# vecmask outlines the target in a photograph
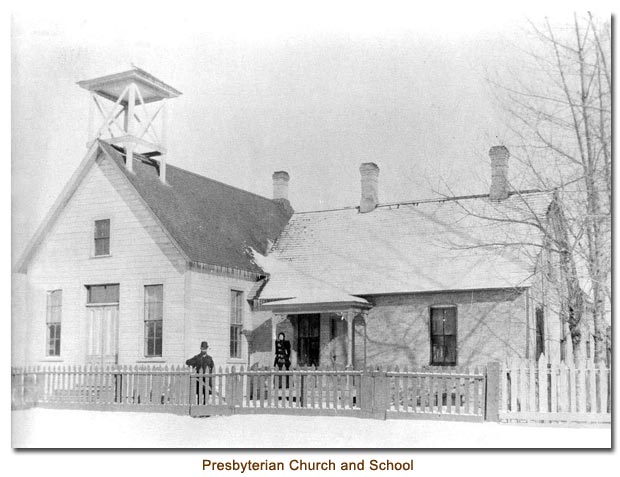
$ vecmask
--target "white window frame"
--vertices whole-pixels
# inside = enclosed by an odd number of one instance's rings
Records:
[[[111,217],[107,216],[103,217],[96,217],[92,219],[92,225],[91,248],[91,258],[103,258],[112,256],[112,226],[113,222]],[[109,223],[108,232],[108,254],[97,254],[96,243],[97,238],[96,235],[96,222],[105,221],[106,219]]]
[[[164,310],[164,285],[161,283],[154,283],[152,284],[145,284],[143,289],[144,297],[144,326],[143,330],[144,334],[144,358],[161,358],[163,355],[163,332]],[[147,314],[147,287],[161,287],[161,318],[157,320],[149,320]],[[148,354],[148,342],[147,323],[155,323],[159,321],[161,324],[161,333],[159,338],[161,342],[160,354]]]
[[[243,340],[242,340],[244,325],[244,291],[237,289],[230,289],[229,297],[230,301],[229,328],[228,326],[229,334],[229,359],[234,360],[239,360],[243,359]],[[238,337],[236,351],[237,349],[237,354],[233,356],[233,327],[239,330],[237,335]],[[233,307],[233,296],[238,299],[239,303],[238,307]],[[234,312],[238,309],[238,313]]]
[[[45,356],[49,358],[57,358],[61,356],[62,350],[62,342],[61,338],[62,334],[62,301],[63,293],[62,289],[54,289],[52,290],[48,290],[46,296],[46,325]],[[56,306],[59,308],[59,317],[57,321],[56,320],[52,321],[51,304],[51,300],[54,293],[60,293],[60,304]],[[54,337],[54,341],[58,343],[58,352],[51,353],[50,340],[50,325],[58,325],[58,329],[54,332],[59,335]]]

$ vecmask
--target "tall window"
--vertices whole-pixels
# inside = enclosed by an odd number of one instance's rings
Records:
[[[457,359],[457,346],[456,307],[438,307],[436,308],[431,308],[431,365],[440,365],[449,366],[456,365]]]
[[[536,320],[536,359],[538,360],[541,355],[545,352],[544,345],[544,339],[545,341],[544,332],[544,312],[542,308],[538,307],[535,312]]]
[[[163,285],[150,285],[145,287],[145,304],[144,308],[145,312],[144,316],[145,326],[145,356],[150,357],[155,357],[162,356],[162,333],[163,311]]]
[[[47,345],[46,350],[46,356],[60,356],[61,334],[61,321],[62,299],[62,290],[49,291],[47,295],[47,304],[46,323],[47,327],[46,340]]]
[[[94,255],[99,256],[110,255],[110,219],[105,219],[103,220],[95,220],[94,247]]]
[[[232,290],[231,293],[231,305],[230,328],[230,357],[235,358],[241,358],[241,334],[243,326],[243,292]]]

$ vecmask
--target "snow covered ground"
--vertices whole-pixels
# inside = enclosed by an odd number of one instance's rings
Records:
[[[169,414],[32,409],[12,412],[12,446],[19,448],[29,447],[42,448],[150,448],[154,447],[177,448],[433,448],[611,448],[611,428],[548,427],[528,425],[412,420],[390,420],[384,421],[342,417],[326,417],[259,415],[239,415],[224,417],[194,418]]]

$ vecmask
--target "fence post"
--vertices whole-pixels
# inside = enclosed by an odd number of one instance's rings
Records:
[[[486,396],[485,403],[486,401],[485,420],[493,422],[499,422],[500,387],[500,363],[496,361],[492,361],[487,364],[486,373]]]
[[[375,373],[374,382],[374,395],[373,418],[385,420],[387,416],[387,411],[390,399],[389,398],[390,395],[389,382],[385,371],[379,371]]]
[[[36,406],[42,401],[45,396],[46,391],[45,386],[46,374],[41,370],[40,366],[37,366],[34,373],[34,398],[33,405]]]
[[[361,394],[359,398],[360,402],[359,404],[362,411],[368,415],[372,415],[374,404],[375,397],[374,394],[375,387],[374,386],[374,378],[370,369],[363,369],[361,375],[361,387],[360,385]]]
[[[235,406],[236,402],[237,388],[236,381],[237,375],[235,366],[232,366],[232,369],[226,368],[227,373],[226,378],[226,393],[225,397],[231,414],[234,414]]]

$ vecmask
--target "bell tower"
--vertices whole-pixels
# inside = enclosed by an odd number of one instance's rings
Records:
[[[123,148],[125,152],[125,167],[133,173],[133,154],[138,153],[155,160],[159,163],[159,175],[162,182],[166,184],[166,109],[168,100],[179,96],[182,93],[141,69],[134,66],[129,71],[78,82],[77,84],[91,93],[91,112],[89,118],[89,147],[95,140],[100,139]],[[101,120],[97,130],[93,128],[95,114]]]

